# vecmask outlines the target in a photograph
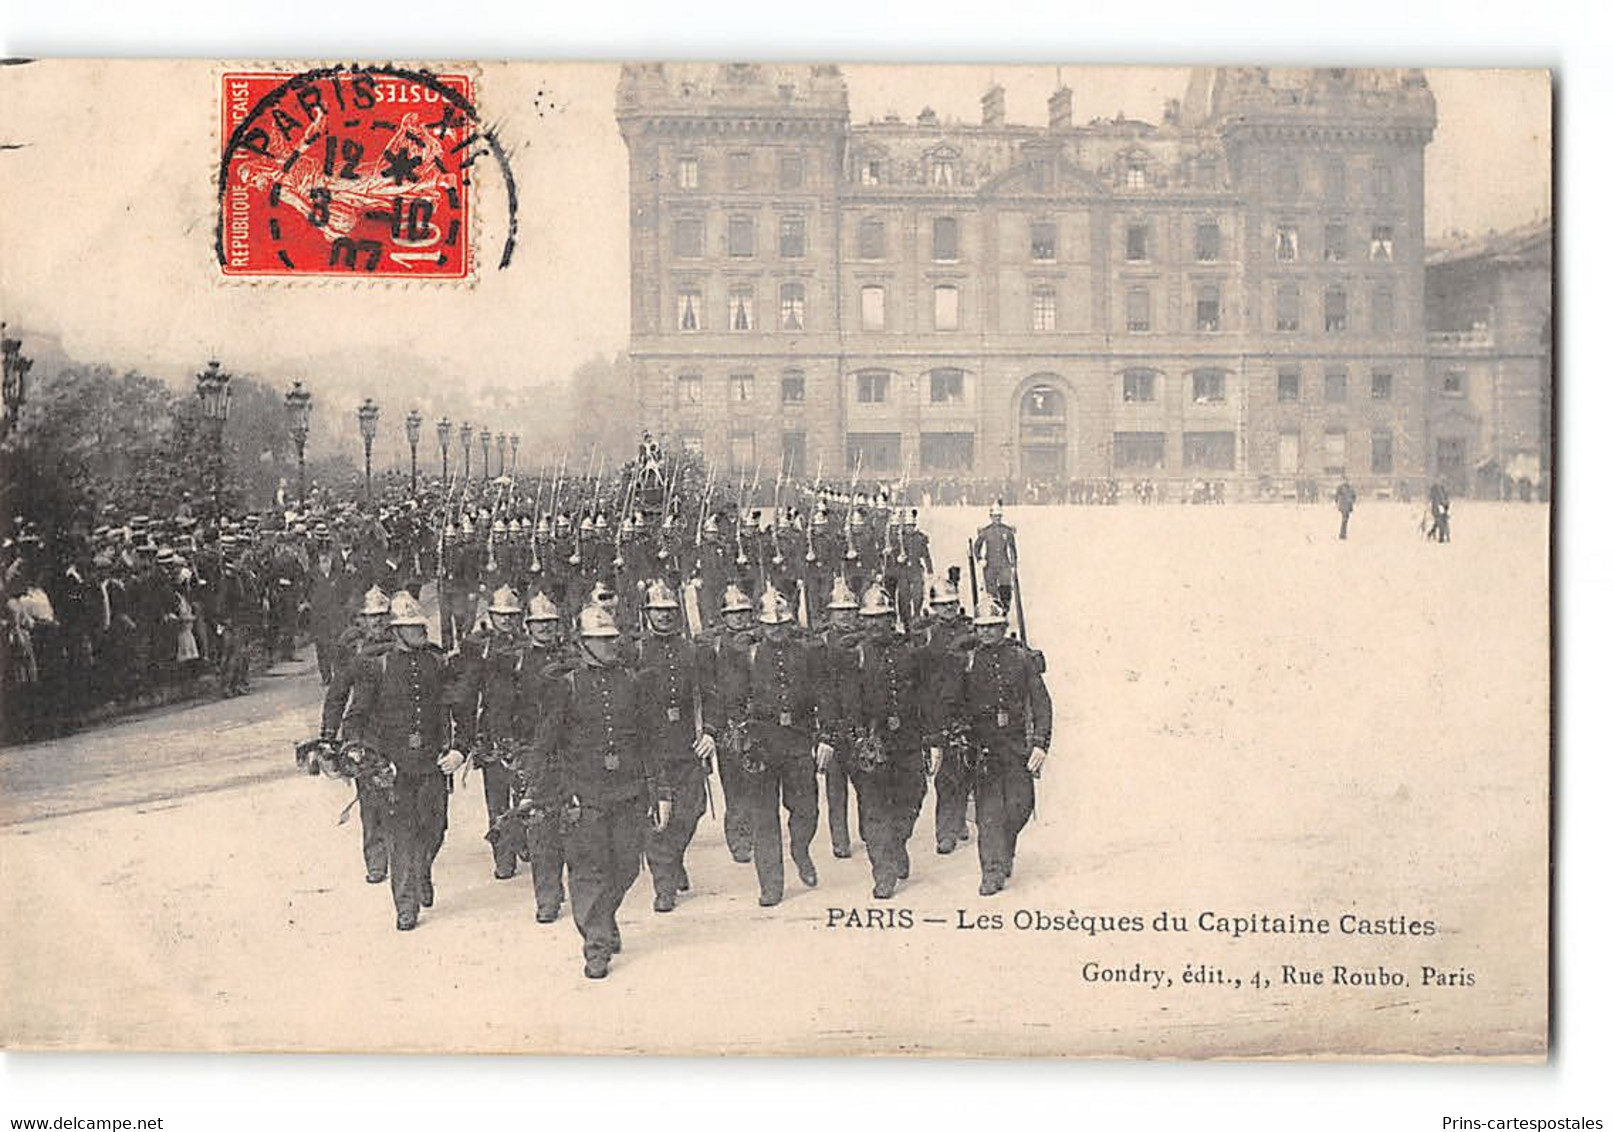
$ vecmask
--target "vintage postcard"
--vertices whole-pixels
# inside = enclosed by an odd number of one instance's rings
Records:
[[[0,306],[4,323],[4,696],[0,708],[0,1042],[8,1049],[1542,1060],[1549,1051],[1554,316],[1552,79],[1546,71],[1257,66],[1120,67],[230,58],[180,61],[29,60],[0,69]]]

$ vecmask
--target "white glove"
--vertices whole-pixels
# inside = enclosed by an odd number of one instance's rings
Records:
[[[820,742],[814,749],[814,755],[818,771],[824,771],[834,755],[834,749],[830,744]]]
[[[443,773],[450,776],[466,762],[466,754],[456,749],[450,749],[438,757],[437,764]]]
[[[656,803],[653,818],[653,827],[657,832],[662,831],[668,826],[672,809],[672,801],[668,799],[658,799]]]
[[[925,768],[927,776],[933,776],[941,763],[942,753],[939,747],[930,747],[927,752],[926,764]]]
[[[1032,775],[1038,775],[1047,759],[1048,753],[1044,747],[1034,747],[1031,751],[1026,766]]]
[[[702,732],[693,745],[693,752],[702,759],[711,759],[716,753],[716,745],[714,739],[709,734]]]

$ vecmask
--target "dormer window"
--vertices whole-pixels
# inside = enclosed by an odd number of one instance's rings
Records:
[[[949,159],[938,159],[931,162],[930,171],[932,185],[940,187],[952,187],[955,182],[955,167],[953,161]]]
[[[1142,190],[1147,188],[1147,175],[1145,166],[1139,161],[1133,160],[1127,167],[1125,175],[1127,188],[1133,190]]]
[[[881,167],[878,159],[866,159],[861,162],[859,180],[862,185],[879,185],[881,181]]]

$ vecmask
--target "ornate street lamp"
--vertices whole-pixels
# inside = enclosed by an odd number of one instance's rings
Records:
[[[518,434],[511,433],[509,436],[510,456],[510,473],[513,477],[516,472],[517,459],[520,437]]]
[[[361,434],[364,442],[365,458],[365,476],[366,502],[370,502],[372,483],[372,448],[377,429],[380,407],[372,398],[367,397],[357,410]]]
[[[436,422],[436,430],[442,457],[442,482],[445,488],[448,481],[448,454],[453,432],[452,422],[447,416],[443,416]]]
[[[500,478],[505,474],[505,459],[507,444],[507,434],[500,432],[497,436],[496,441],[499,457],[499,472]]]
[[[417,450],[423,419],[418,409],[411,409],[405,420],[406,433],[411,451],[411,495],[415,495],[417,488]]]
[[[473,434],[473,430],[470,422],[463,422],[459,433],[463,452],[464,474],[467,484],[469,479],[471,466],[471,446]]]
[[[481,444],[484,460],[484,480],[491,478],[490,471],[490,461],[492,433],[485,425],[480,435]]]
[[[299,507],[306,507],[305,472],[305,449],[310,427],[312,394],[303,387],[302,381],[295,381],[285,395],[285,404],[289,430],[295,445],[298,464],[298,495]]]
[[[231,393],[230,389],[231,375],[221,369],[221,363],[215,359],[209,361],[206,370],[196,375],[196,387],[203,417],[210,436],[213,507],[215,522],[222,517],[222,484],[224,468],[223,431],[228,418]]]
[[[14,427],[27,394],[27,376],[33,364],[33,360],[20,354],[21,340],[4,334],[6,323],[0,322],[0,349],[3,353],[3,401],[8,427]]]

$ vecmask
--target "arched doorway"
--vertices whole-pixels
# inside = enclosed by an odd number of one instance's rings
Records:
[[[1018,413],[1019,435],[1019,479],[1033,481],[1062,481],[1068,476],[1069,399],[1061,381],[1051,374],[1042,374],[1031,378],[1020,398]]]

